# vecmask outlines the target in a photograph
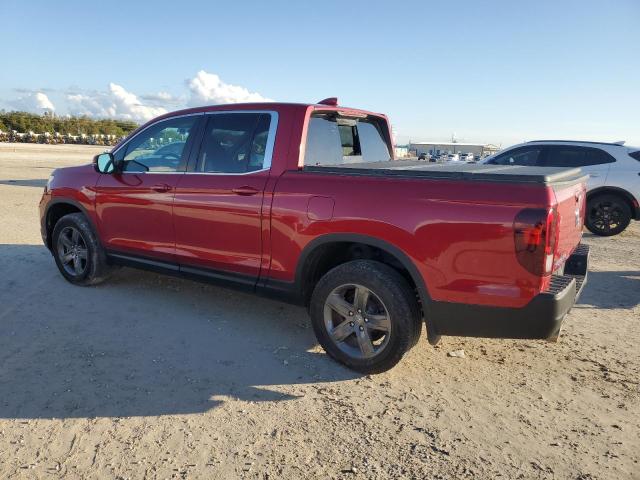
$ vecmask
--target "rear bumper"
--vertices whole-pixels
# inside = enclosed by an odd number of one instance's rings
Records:
[[[546,339],[550,341],[556,341],[560,333],[563,319],[573,306],[586,284],[589,259],[589,246],[580,244],[566,262],[563,275],[553,275],[548,290],[537,295],[525,307],[517,308],[496,307],[444,302],[431,302],[429,313],[438,335],[470,336],[475,337],[527,339]]]

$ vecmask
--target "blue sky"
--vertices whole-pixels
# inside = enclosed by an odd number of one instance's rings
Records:
[[[5,0],[0,4],[0,38],[3,49],[0,71],[0,108],[40,110],[43,106],[55,107],[56,112],[143,119],[188,105],[266,98],[281,101],[311,102],[338,95],[341,104],[388,113],[399,141],[449,139],[454,132],[458,141],[482,141],[506,145],[537,138],[575,138],[599,140],[623,140],[640,146],[640,0],[580,1],[402,1],[242,2],[188,1],[120,2]]]

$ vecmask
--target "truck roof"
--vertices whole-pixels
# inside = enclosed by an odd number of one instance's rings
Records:
[[[281,102],[255,102],[253,103],[238,103],[209,105],[194,107],[170,112],[153,119],[168,118],[175,116],[205,112],[239,110],[273,110],[277,111],[288,110],[305,110],[309,107],[320,110],[330,110],[352,112],[359,112],[367,115],[386,116],[380,113],[367,111],[344,106],[318,103],[303,103]]]

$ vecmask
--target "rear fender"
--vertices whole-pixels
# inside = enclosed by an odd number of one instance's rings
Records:
[[[431,343],[437,343],[438,339],[428,313],[431,302],[431,298],[428,292],[424,279],[410,258],[398,247],[383,240],[365,235],[346,233],[338,233],[334,234],[327,234],[314,239],[302,251],[296,267],[296,285],[302,286],[304,279],[304,271],[307,259],[316,248],[329,243],[343,242],[358,243],[371,246],[384,251],[398,260],[403,267],[408,271],[413,281],[417,288],[422,305],[429,341]]]

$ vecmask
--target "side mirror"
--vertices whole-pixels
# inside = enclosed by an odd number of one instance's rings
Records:
[[[95,156],[93,160],[93,164],[96,171],[100,173],[107,174],[112,174],[115,170],[115,165],[113,155],[110,153],[104,153]]]

